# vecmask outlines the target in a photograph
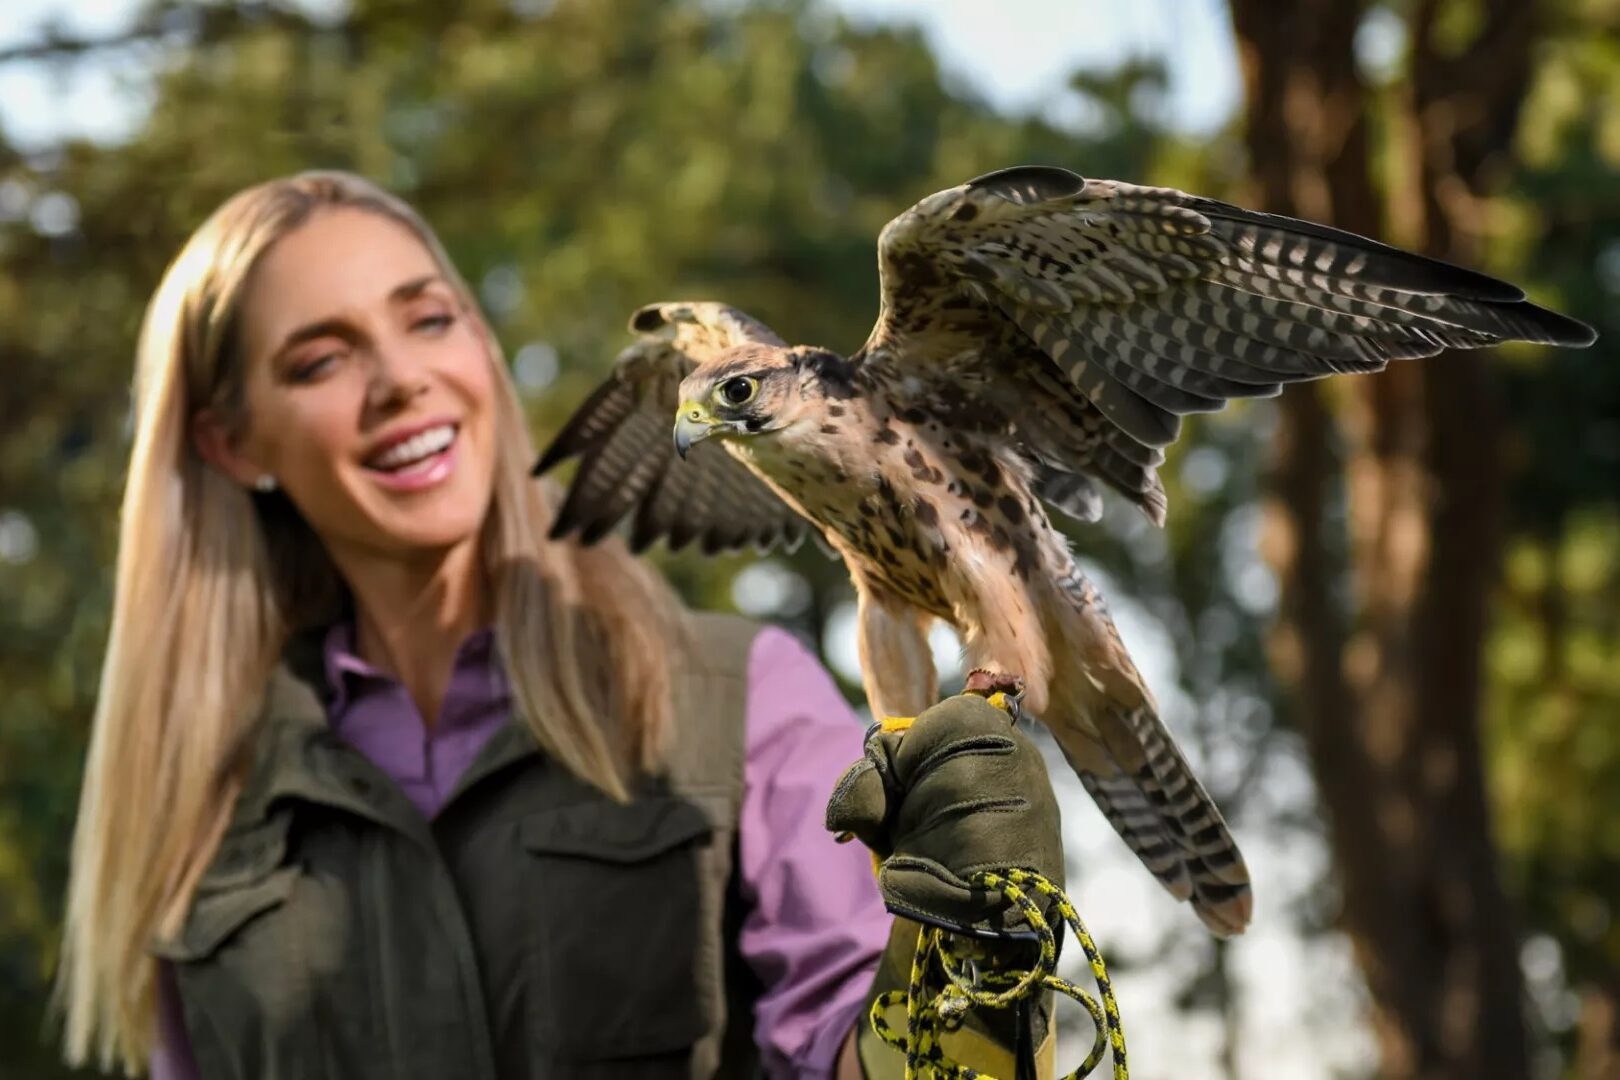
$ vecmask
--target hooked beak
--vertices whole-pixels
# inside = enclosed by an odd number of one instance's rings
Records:
[[[677,453],[684,461],[690,447],[710,436],[721,425],[704,406],[689,400],[680,403],[674,428],[674,440]]]

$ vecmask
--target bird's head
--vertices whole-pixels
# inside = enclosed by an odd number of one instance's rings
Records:
[[[686,375],[679,388],[680,403],[673,428],[676,448],[683,459],[691,446],[711,436],[749,438],[786,429],[807,414],[801,351],[750,342],[727,350]]]

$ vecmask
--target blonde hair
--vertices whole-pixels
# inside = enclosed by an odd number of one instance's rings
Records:
[[[271,181],[237,194],[199,228],[167,271],[147,310],[139,341],[134,387],[134,439],[121,517],[114,606],[72,852],[59,993],[68,1061],[140,1071],[154,1039],[156,963],[147,950],[152,939],[179,931],[199,877],[212,858],[237,796],[264,686],[291,633],[337,615],[344,588],[318,540],[282,495],[254,496],[202,461],[190,441],[191,418],[204,406],[241,415],[244,362],[231,340],[249,274],[266,249],[324,208],[351,207],[378,213],[408,228],[430,252],[484,332],[495,374],[498,431],[493,497],[481,538],[497,643],[519,709],[545,753],[604,792],[623,799],[633,771],[653,767],[671,706],[670,646],[681,629],[680,611],[669,588],[616,542],[587,548],[546,539],[553,519],[552,491],[527,475],[534,455],[517,395],[473,297],[426,223],[404,202],[353,174],[317,172]],[[622,717],[621,731],[605,731],[604,717]]]

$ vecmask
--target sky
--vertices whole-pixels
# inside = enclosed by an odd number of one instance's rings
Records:
[[[919,24],[950,75],[1005,112],[1040,112],[1059,123],[1078,119],[1062,115],[1066,77],[1079,67],[1108,68],[1143,53],[1165,57],[1169,68],[1168,124],[1190,135],[1206,134],[1228,120],[1241,90],[1224,0],[823,0],[855,20]],[[1256,924],[1230,951],[1230,964],[1244,992],[1240,1073],[1254,1080],[1323,1080],[1365,1061],[1371,1047],[1357,1019],[1356,979],[1345,944],[1334,936],[1305,941],[1284,921],[1266,917],[1314,887],[1326,869],[1322,846],[1239,831],[1260,895]],[[10,142],[25,147],[46,145],[66,135],[115,141],[140,121],[146,102],[141,80],[146,55],[135,51],[113,64],[0,65],[0,122]],[[1070,864],[1086,868],[1071,890],[1096,934],[1126,955],[1142,956],[1163,927],[1192,916],[1161,891],[1117,841],[1077,786],[1063,798]],[[1172,1007],[1188,966],[1175,955],[1122,974],[1116,983],[1125,1011],[1134,1073],[1141,1079],[1212,1075],[1221,1032],[1213,1022],[1191,1022]],[[125,24],[140,0],[0,0],[0,50],[33,39],[43,22],[80,35],[112,33]],[[1151,618],[1113,589],[1115,614],[1153,683],[1170,688],[1175,680],[1154,661],[1169,655]],[[1088,1041],[1086,1019],[1066,1013],[1060,1064],[1072,1068]],[[1309,799],[1310,784],[1302,765],[1266,780],[1281,798]],[[302,6],[330,8],[342,0],[301,0]],[[833,664],[842,667],[840,651],[835,642]],[[1054,759],[1053,776],[1066,770]]]

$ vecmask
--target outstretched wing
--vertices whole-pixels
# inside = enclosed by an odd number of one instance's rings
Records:
[[[885,226],[880,241],[882,315],[857,359],[859,377],[915,408],[935,403],[983,424],[1000,424],[1037,467],[1038,486],[1065,495],[1070,512],[1094,513],[1097,501],[1063,476],[1085,474],[1108,482],[1162,521],[1164,496],[1155,471],[1184,414],[1219,410],[1232,398],[1275,395],[1283,384],[1337,373],[1376,371],[1392,361],[1514,340],[1581,346],[1596,339],[1589,326],[1526,302],[1523,291],[1502,281],[1323,226],[1248,210],[1171,189],[1089,180],[1055,167],[1021,167],[993,173],[926,198]]]
[[[673,550],[697,540],[706,554],[752,545],[762,550],[783,542],[791,551],[803,538],[809,523],[719,445],[696,446],[686,462],[676,456],[672,436],[679,383],[696,365],[728,348],[751,340],[780,346],[781,340],[763,324],[722,303],[657,303],[637,310],[629,326],[640,338],[620,354],[610,375],[574,413],[535,464],[536,476],[573,456],[581,459],[552,532],[555,537],[578,531],[584,543],[595,543],[634,509],[629,545],[638,552],[662,537]]]

